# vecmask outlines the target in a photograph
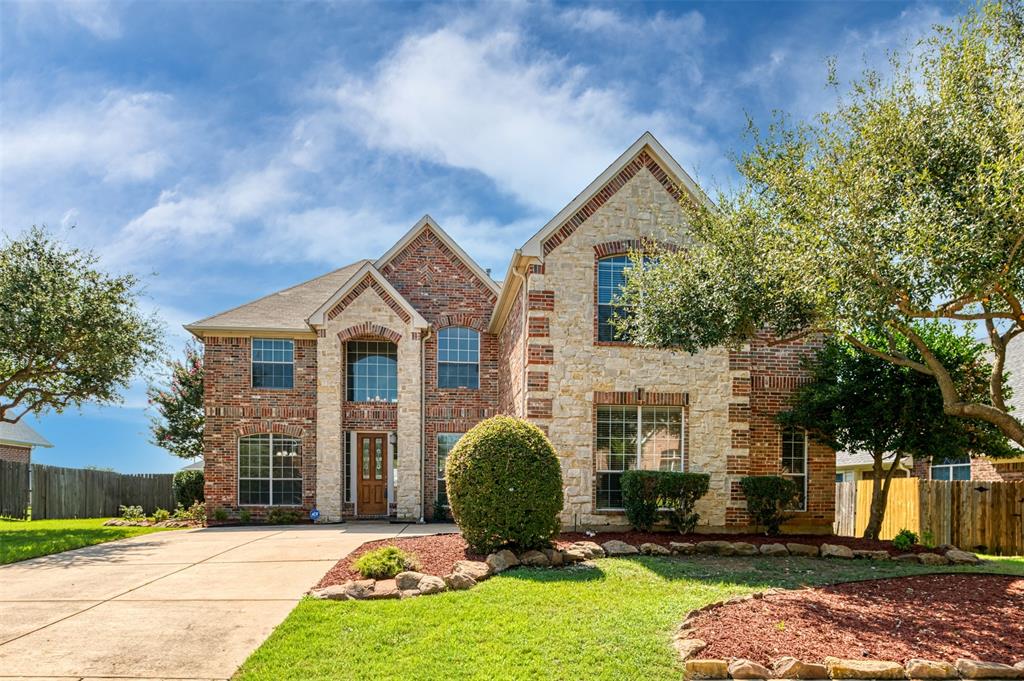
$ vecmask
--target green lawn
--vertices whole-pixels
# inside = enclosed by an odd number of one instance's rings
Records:
[[[106,517],[85,519],[38,520],[23,521],[11,520],[0,520],[0,565],[82,547],[174,528],[134,527],[103,527]]]
[[[670,646],[672,633],[688,611],[717,600],[770,587],[794,587],[933,572],[999,572],[1024,576],[1024,559],[998,559],[980,568],[932,568],[895,562],[839,561],[799,558],[668,558],[640,557],[633,559],[601,559],[595,569],[554,570],[520,569],[492,578],[472,590],[398,601],[374,602],[336,602],[305,599],[240,669],[237,679],[604,679],[679,680],[683,670]]]

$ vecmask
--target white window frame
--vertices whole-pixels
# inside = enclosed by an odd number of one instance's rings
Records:
[[[252,338],[250,342],[250,386],[255,389],[260,390],[292,390],[295,386],[295,344],[293,339],[281,338]],[[292,361],[288,362],[269,360],[260,360],[259,364],[276,364],[289,365],[291,368],[292,380],[292,387],[262,386],[255,386],[255,375],[254,366],[256,362],[255,357],[255,349],[256,341],[280,341],[290,343],[291,347]]]
[[[970,459],[963,461],[952,463],[930,464],[929,473],[929,478],[933,480],[957,482],[968,481],[972,480],[973,476],[973,471]],[[953,468],[967,466],[969,475],[967,479],[956,479],[952,477]],[[936,469],[949,469],[949,479],[936,479],[934,473]]]
[[[298,467],[299,473],[299,478],[278,478],[277,481],[300,482],[300,500],[298,504],[282,504],[274,503],[274,473],[273,469],[274,457],[274,444],[276,438],[287,438],[298,443],[297,457],[303,457],[301,438],[277,433],[251,433],[237,438],[236,447],[236,499],[239,506],[254,507],[286,507],[295,508],[303,506],[303,497],[301,459]],[[267,435],[270,439],[270,449],[269,474],[268,478],[256,477],[242,477],[241,472],[241,445],[244,438]],[[241,480],[265,480],[269,481],[269,504],[242,504],[241,499]]]
[[[808,504],[809,461],[809,446],[808,437],[806,429],[800,428],[792,428],[793,431],[802,433],[803,437],[803,473],[801,477],[803,478],[803,484],[802,507],[787,509],[794,512],[807,512]],[[782,429],[780,432],[780,476],[790,479],[797,476],[794,474],[787,474],[782,470],[783,456],[783,440],[787,429]]]
[[[686,464],[687,460],[685,448],[686,422],[686,410],[682,407],[647,405],[624,405],[598,404],[598,410],[602,407],[635,407],[637,413],[636,448],[635,468],[622,470],[599,469],[595,467],[594,492],[596,497],[601,474],[609,474],[616,473],[621,475],[626,470],[649,470],[641,468],[642,456],[642,444],[641,439],[643,423],[642,418],[643,409],[678,409],[680,414],[680,472],[685,472],[687,468]],[[594,509],[601,512],[621,512],[626,509],[620,507],[604,507],[598,506],[596,499]],[[597,457],[596,437],[598,416],[595,410],[593,427],[594,437],[594,456]]]
[[[435,452],[435,473],[436,481],[435,500],[438,498],[442,483],[445,483],[446,477],[439,476],[439,471],[437,470],[440,459],[439,453],[440,449],[440,437],[446,435],[455,435],[461,438],[465,433],[439,432],[435,434],[435,441],[437,445]],[[442,508],[450,508],[450,504],[444,504]],[[445,470],[447,470],[447,466],[446,464]]]
[[[479,390],[481,382],[480,369],[480,364],[482,340],[481,332],[471,327],[456,325],[443,327],[438,330],[438,339],[436,357],[436,363],[437,367],[435,381],[439,390]],[[441,355],[440,340],[442,332],[453,329],[465,329],[474,333],[477,341],[476,349],[477,361],[475,362],[451,360],[441,360]],[[441,364],[467,364],[476,365],[477,369],[477,385],[474,387],[465,386],[445,387],[440,387],[440,382]]]

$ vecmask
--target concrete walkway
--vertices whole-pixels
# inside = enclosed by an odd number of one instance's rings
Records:
[[[230,677],[333,564],[367,540],[457,531],[453,526],[349,523],[342,525],[207,529],[156,533],[47,556],[0,567],[0,678],[63,679],[121,678],[158,679],[224,679]]]

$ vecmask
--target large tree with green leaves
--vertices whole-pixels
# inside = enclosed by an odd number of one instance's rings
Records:
[[[807,367],[812,379],[795,393],[791,409],[779,415],[781,424],[806,428],[812,437],[838,450],[869,452],[873,460],[873,497],[864,537],[877,540],[883,520],[891,481],[903,458],[911,455],[916,460],[942,460],[976,454],[1011,456],[1017,452],[999,429],[989,422],[963,419],[944,413],[942,393],[932,377],[863,351],[845,341],[830,338]],[[986,346],[942,323],[915,323],[914,329],[949,371],[960,393],[969,399],[987,404],[991,367],[986,358]],[[905,339],[898,340],[900,352],[920,362],[920,352]],[[888,350],[888,340],[876,334],[865,339],[870,347]]]
[[[86,402],[115,403],[136,372],[157,357],[162,329],[154,317],[145,315],[138,306],[139,282],[133,275],[110,276],[99,269],[96,255],[62,245],[41,228],[33,228],[20,238],[5,240],[0,257],[0,421],[15,423],[28,413],[37,414],[51,409],[57,412]]]
[[[194,343],[186,345],[184,359],[167,361],[166,365],[169,375],[167,385],[151,384],[147,392],[150,404],[158,410],[151,420],[151,429],[155,444],[182,458],[195,458],[203,455],[203,435],[205,419],[203,406],[204,392],[204,374],[202,353]]]
[[[766,327],[783,341],[818,332],[838,337],[883,360],[932,377],[941,392],[945,414],[990,422],[1015,442],[1024,443],[1024,424],[1011,414],[1002,390],[1007,346],[1024,328],[1024,13],[1017,1],[979,5],[952,26],[940,26],[914,49],[892,57],[889,73],[866,72],[829,112],[808,123],[795,123],[781,115],[766,132],[752,131],[753,145],[740,159],[741,189],[717,197],[717,206],[685,204],[693,246],[676,253],[661,253],[656,265],[631,269],[622,303],[632,312],[619,323],[636,342],[695,351],[718,345],[743,343]],[[917,330],[921,320],[976,321],[983,326],[992,358],[986,401],[964,393],[940,355]]]

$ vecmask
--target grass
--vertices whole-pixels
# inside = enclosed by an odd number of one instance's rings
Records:
[[[985,566],[937,568],[896,562],[836,561],[801,558],[719,558],[694,556],[685,559],[650,557],[598,560],[594,569],[553,570],[517,569],[492,578],[472,590],[399,601],[359,601],[337,602],[305,599],[240,669],[235,679],[250,681],[265,679],[621,679],[678,680],[684,672],[670,644],[673,631],[689,611],[718,600],[771,587],[797,588],[802,586],[936,572],[994,572],[1024,576],[1024,559],[994,558]]]
[[[139,527],[103,527],[106,518],[91,518],[85,519],[35,520],[24,521],[12,520],[0,520],[0,564],[11,563],[31,558],[173,528]]]

